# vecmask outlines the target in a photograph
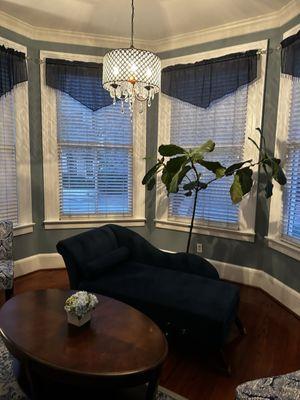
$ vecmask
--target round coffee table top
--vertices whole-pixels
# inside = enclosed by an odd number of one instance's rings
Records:
[[[119,301],[103,296],[97,295],[99,303],[92,314],[92,318],[89,324],[82,327],[71,326],[67,322],[67,317],[64,307],[65,299],[75,292],[56,289],[50,289],[41,291],[27,292],[14,297],[4,304],[0,311],[0,332],[8,348],[15,357],[21,359],[28,358],[45,366],[71,373],[102,377],[123,376],[134,374],[144,373],[160,366],[166,358],[167,352],[167,341],[158,326],[146,316],[137,310]]]

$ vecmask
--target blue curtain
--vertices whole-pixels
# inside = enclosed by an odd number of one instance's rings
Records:
[[[52,59],[46,58],[46,84],[51,87],[67,93],[72,97],[87,107],[94,111],[112,104],[112,99],[107,91],[102,87],[102,64],[74,61],[69,61],[58,59]]]
[[[0,97],[12,90],[14,86],[20,83],[28,80],[26,61],[24,53],[16,51],[13,49],[0,46]]]
[[[206,60],[192,64],[181,64],[164,68],[162,72],[162,92],[167,95],[192,104],[204,108],[210,107],[211,102],[237,90],[241,86],[248,84],[257,78],[257,65],[258,59],[257,50],[252,50],[244,53],[236,53],[217,58]]]
[[[297,33],[287,38],[280,43],[282,48],[281,53],[281,69],[282,73],[290,75],[296,77],[300,77],[300,31]]]

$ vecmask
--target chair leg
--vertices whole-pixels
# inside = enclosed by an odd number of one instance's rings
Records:
[[[11,298],[13,297],[14,293],[14,287],[10,288],[12,289],[6,289],[5,292],[5,301],[7,301]]]
[[[243,336],[247,334],[246,328],[244,326],[242,322],[239,317],[236,317],[235,320],[236,325],[239,330],[241,335]]]

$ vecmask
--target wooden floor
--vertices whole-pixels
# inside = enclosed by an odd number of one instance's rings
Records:
[[[240,337],[237,331],[233,328],[231,337],[226,350],[227,355],[231,362],[233,373],[231,377],[226,376],[216,370],[213,356],[205,356],[194,347],[188,347],[184,345],[170,345],[169,355],[164,368],[161,381],[161,385],[191,400],[234,400],[236,386],[242,382],[266,376],[281,374],[300,369],[300,320],[261,291],[253,288],[241,286],[241,300],[240,315],[248,332],[247,337]],[[68,288],[68,280],[65,270],[53,270],[49,271],[37,272],[15,279],[15,293],[46,288]],[[3,297],[1,292],[0,304],[3,304]]]

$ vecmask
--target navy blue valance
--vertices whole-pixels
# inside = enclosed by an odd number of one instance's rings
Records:
[[[3,44],[0,48],[0,97],[12,90],[14,86],[20,83],[28,80],[26,61],[24,53],[15,50],[10,48],[6,48]]]
[[[300,31],[297,33],[287,38],[280,43],[282,48],[281,53],[281,69],[282,73],[290,75],[296,77],[300,77]]]
[[[206,109],[211,103],[211,102],[237,90],[241,86],[248,84],[257,78],[257,63],[258,59],[257,50],[252,50],[244,53],[236,53],[217,58],[206,60],[192,64],[181,64],[164,68],[162,71],[162,92],[167,95]]]
[[[112,99],[107,91],[102,87],[102,64],[87,62],[60,60],[62,59],[52,59],[46,58],[46,84],[52,88],[57,89],[66,93],[87,107],[94,111],[112,104]]]

